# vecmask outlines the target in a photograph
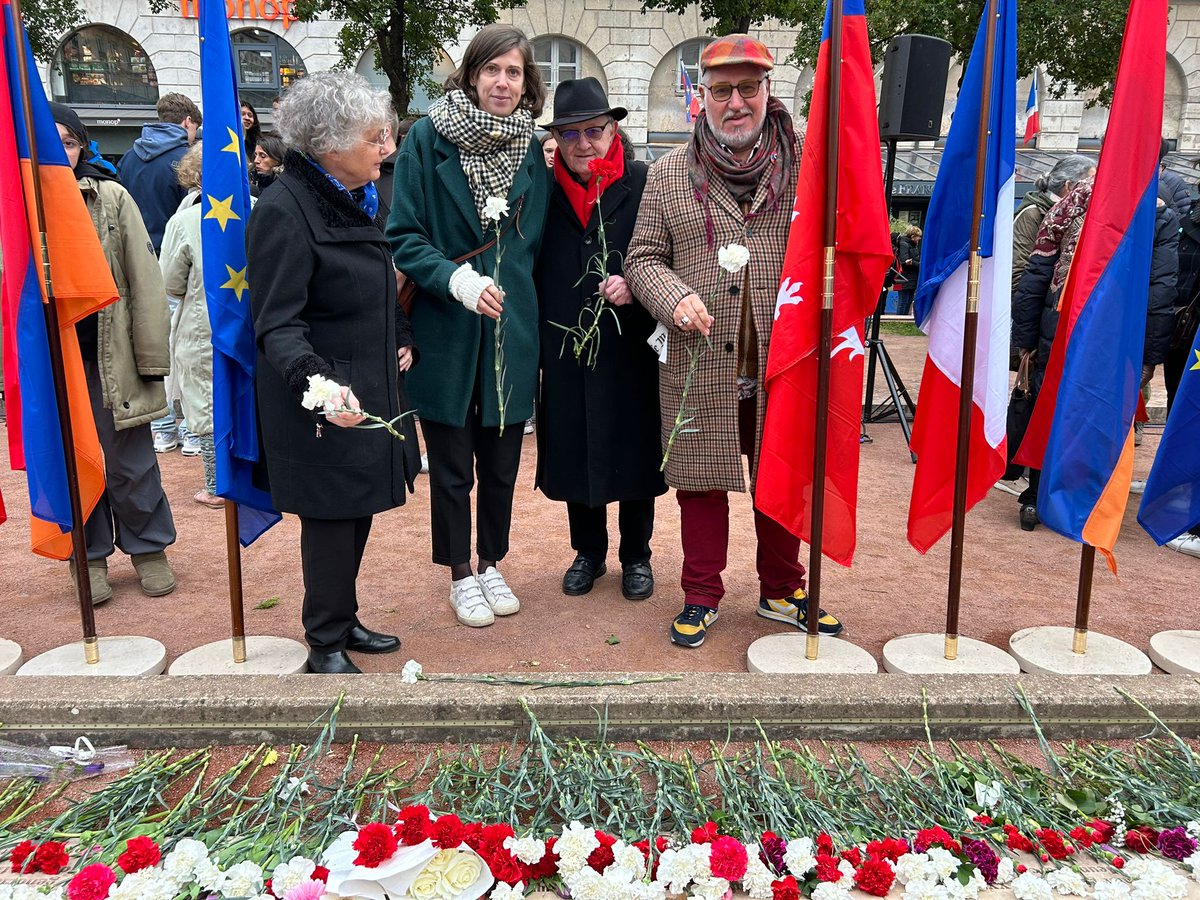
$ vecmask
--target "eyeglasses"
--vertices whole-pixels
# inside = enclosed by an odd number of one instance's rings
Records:
[[[557,131],[557,136],[560,141],[570,144],[576,143],[580,140],[581,136],[585,136],[589,142],[595,142],[600,140],[604,135],[608,127],[612,123],[611,121],[602,126],[594,126],[583,129],[570,129]]]
[[[384,128],[379,133],[376,140],[371,140],[364,138],[359,138],[362,142],[373,145],[381,149],[390,152],[391,146],[391,132],[390,128]]]
[[[743,81],[735,85],[727,83],[720,83],[710,86],[700,85],[704,90],[711,95],[713,99],[719,102],[724,102],[730,99],[735,88],[743,99],[750,99],[758,95],[762,84],[769,76],[765,75],[759,79]]]

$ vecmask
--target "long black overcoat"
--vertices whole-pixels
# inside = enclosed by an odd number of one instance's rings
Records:
[[[355,202],[300,156],[291,152],[285,170],[263,194],[250,217],[247,230],[248,274],[258,349],[255,385],[272,499],[279,510],[313,518],[348,519],[376,513],[401,505],[421,466],[412,416],[403,419],[404,442],[382,430],[348,429],[325,423],[317,437],[317,415],[303,408],[299,399],[311,374],[321,374],[350,385],[365,411],[390,419],[409,407],[397,361],[397,347],[412,344],[408,323],[398,308],[394,266],[381,221],[372,221]]]
[[[655,497],[667,490],[659,470],[661,449],[657,356],[646,342],[656,324],[645,308],[636,302],[616,308],[621,331],[608,313],[604,314],[595,369],[576,361],[570,337],[563,349],[564,332],[550,323],[575,325],[583,308],[592,302],[600,279],[593,274],[574,287],[598,248],[599,217],[595,209],[584,229],[561,187],[554,183],[535,279],[540,305],[541,383],[537,417],[538,451],[537,486],[551,499],[597,506],[611,502]],[[626,159],[624,176],[606,189],[600,198],[609,250],[624,254],[628,248],[646,179],[646,165]],[[609,260],[609,273],[621,274],[620,257]]]

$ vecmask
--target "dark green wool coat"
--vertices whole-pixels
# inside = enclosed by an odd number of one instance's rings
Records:
[[[493,236],[491,228],[483,230],[456,146],[437,133],[428,117],[412,125],[396,160],[393,203],[386,231],[396,267],[418,286],[411,318],[416,342],[422,349],[422,366],[413,369],[407,381],[411,400],[422,419],[463,428],[473,396],[478,399],[484,427],[499,425],[494,359],[494,320],[468,310],[448,292],[449,279],[459,266],[453,260],[477,249]],[[516,174],[507,199],[511,217],[504,217],[500,282],[504,292],[504,349],[508,397],[505,426],[523,422],[532,416],[538,364],[538,303],[532,273],[540,247],[548,203],[549,176],[538,141],[533,141]],[[479,273],[493,276],[496,251],[493,247],[469,261]],[[510,224],[520,202],[519,216]]]

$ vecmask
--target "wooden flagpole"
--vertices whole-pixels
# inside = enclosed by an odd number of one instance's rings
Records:
[[[233,662],[240,664],[246,662],[246,640],[244,620],[244,606],[239,535],[238,505],[232,499],[226,498],[225,505],[225,518],[231,613],[231,627]]]
[[[985,51],[970,239],[970,250],[964,328],[952,522],[951,552],[944,651],[945,660],[957,659],[968,472],[978,322],[978,313],[982,259],[979,246],[982,220],[992,91],[997,11],[997,0],[987,0]],[[1009,211],[999,210],[1003,216]]]
[[[823,286],[819,344],[813,479],[813,491],[808,582],[808,604],[806,618],[806,660],[817,660],[819,651],[819,612],[820,606],[825,487],[827,458],[828,413],[832,347],[834,278],[835,274],[841,91],[843,28],[843,0],[830,0],[830,44],[826,149]]]
[[[1090,605],[1096,549],[1092,544],[1083,543],[1081,553],[1080,570],[1077,593],[1077,601],[1072,652],[1079,655],[1086,655],[1088,639],[1088,623],[1090,615]]]
[[[45,292],[43,307],[64,456],[72,519],[72,556],[75,566],[75,577],[80,606],[85,662],[91,666],[100,663],[99,643],[96,631],[84,530],[84,516],[80,494],[73,428],[71,419],[57,306],[55,301],[47,237],[44,225],[46,219],[40,177],[40,169],[31,99],[29,95],[29,76],[24,39],[25,34],[20,0],[11,0],[14,22],[18,77],[18,88],[26,132],[31,167],[36,221],[33,230],[39,235],[43,284]]]

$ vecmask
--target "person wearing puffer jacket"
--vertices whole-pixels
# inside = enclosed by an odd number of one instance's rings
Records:
[[[107,579],[107,559],[117,547],[130,555],[146,596],[162,596],[173,591],[177,583],[163,551],[176,540],[176,531],[152,444],[150,422],[168,411],[163,382],[169,370],[167,303],[161,273],[141,215],[131,196],[113,177],[80,159],[89,142],[86,129],[73,109],[60,104],[51,104],[52,114],[118,290],[120,299],[78,323],[76,327],[97,431],[105,462],[106,492],[84,524],[93,604],[103,603],[114,595]]]
[[[1089,178],[1081,182],[1049,211],[1037,236],[1027,267],[1013,296],[1012,343],[1025,355],[1035,354],[1030,381],[1031,391],[1035,399],[1042,386],[1059,318],[1058,305],[1092,195],[1094,182]],[[1178,273],[1179,226],[1177,216],[1161,195],[1157,201],[1148,301],[1141,384],[1148,385],[1155,367],[1166,359],[1174,323],[1174,303]],[[1022,529],[1032,531],[1038,523],[1036,507],[1040,472],[1031,468],[1028,488],[1019,496],[1020,512],[1019,518]]]

